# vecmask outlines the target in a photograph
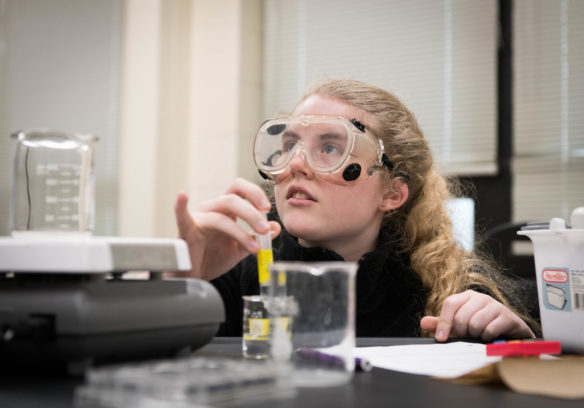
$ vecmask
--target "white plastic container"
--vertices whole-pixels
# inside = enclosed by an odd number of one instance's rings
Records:
[[[565,221],[559,218],[553,218],[545,228],[518,231],[518,234],[528,236],[533,243],[540,313],[544,340],[560,340],[563,352],[584,353],[584,207],[579,207],[573,211],[571,219],[571,228],[567,228]]]

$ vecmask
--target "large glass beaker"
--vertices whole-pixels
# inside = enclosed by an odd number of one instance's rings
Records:
[[[15,132],[12,136],[14,146],[10,228],[13,236],[39,234],[72,233],[90,235],[94,227],[95,197],[94,164],[94,147],[97,137],[93,135],[43,129],[34,129]]]

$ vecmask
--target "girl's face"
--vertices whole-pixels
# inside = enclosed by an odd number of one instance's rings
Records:
[[[299,154],[292,159],[287,171],[277,176],[274,192],[279,215],[286,229],[293,235],[299,238],[299,242],[305,246],[319,246],[336,251],[347,259],[347,251],[357,251],[363,253],[374,248],[384,213],[388,208],[385,199],[389,191],[382,186],[379,170],[369,177],[363,165],[360,177],[354,181],[345,181],[342,177],[342,171],[331,175],[316,175]],[[340,116],[350,119],[356,118],[367,127],[372,122],[367,120],[368,114],[363,110],[338,100],[319,95],[312,95],[298,105],[293,114],[294,116],[307,115],[323,115]]]

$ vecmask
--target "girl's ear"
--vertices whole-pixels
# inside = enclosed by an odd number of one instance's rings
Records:
[[[401,207],[406,201],[409,195],[409,189],[407,183],[403,182],[400,178],[396,178],[391,181],[391,185],[385,192],[383,196],[382,201],[379,207],[381,211],[386,212]]]

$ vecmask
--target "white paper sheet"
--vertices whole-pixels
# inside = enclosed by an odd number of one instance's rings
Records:
[[[447,378],[455,378],[501,360],[501,357],[486,357],[486,346],[483,344],[463,342],[443,343],[432,344],[374,347],[360,347],[355,349],[355,356],[368,359],[374,367],[409,373]]]

